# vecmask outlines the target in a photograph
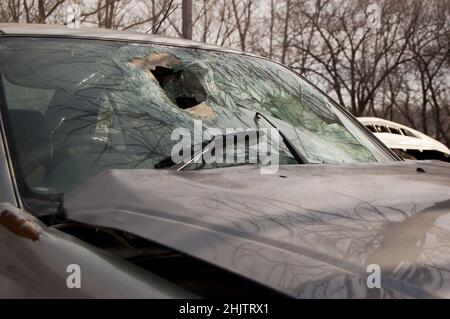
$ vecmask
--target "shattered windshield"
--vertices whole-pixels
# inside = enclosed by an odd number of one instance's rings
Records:
[[[91,40],[28,38],[7,38],[0,42],[1,80],[7,108],[6,127],[13,138],[12,150],[18,162],[16,169],[19,176],[34,193],[59,194],[66,192],[88,177],[110,168],[152,168],[163,159],[171,155],[171,150],[177,142],[171,135],[179,127],[193,132],[195,121],[202,121],[203,128],[255,128],[255,112],[262,112],[282,132],[309,163],[342,163],[391,161],[391,157],[378,146],[326,97],[287,68],[264,59],[233,53],[192,48],[170,47],[160,45]],[[280,164],[297,164],[285,146],[279,146]],[[260,120],[258,126],[269,126]]]

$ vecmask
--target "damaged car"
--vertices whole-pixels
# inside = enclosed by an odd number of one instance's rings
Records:
[[[402,158],[417,160],[438,160],[450,162],[450,149],[442,143],[423,133],[401,124],[383,119],[372,117],[359,117],[358,120],[363,124],[387,146]]]
[[[403,161],[342,107],[297,73],[273,61],[242,52],[201,43],[130,32],[51,26],[0,24],[1,125],[0,164],[0,298],[183,298],[258,297],[299,298],[450,298],[450,164],[437,161]],[[275,130],[276,134],[256,134],[257,141],[232,139],[233,147],[243,152],[245,161],[227,162],[188,161],[182,165],[173,161],[173,149],[181,141],[173,138],[175,131],[181,129],[194,135],[201,121],[201,131],[211,129]],[[274,147],[278,167],[270,174],[262,174],[260,168],[274,163],[262,162],[259,155],[249,151],[261,140]],[[202,138],[187,145],[196,159],[204,150],[201,146],[223,148],[216,144],[215,140]],[[379,269],[378,280],[371,284],[373,269]]]

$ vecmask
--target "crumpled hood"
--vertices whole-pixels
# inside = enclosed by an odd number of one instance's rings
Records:
[[[108,170],[96,176],[65,196],[64,207],[69,219],[89,224],[120,229],[148,239],[226,269],[291,296],[306,298],[422,297],[450,297],[450,163],[425,161],[421,162],[399,162],[388,164],[296,165],[281,167],[276,175],[262,175],[258,167],[252,166],[179,172],[168,170]],[[366,279],[369,274],[366,267],[372,263],[381,267],[381,288],[368,289]]]

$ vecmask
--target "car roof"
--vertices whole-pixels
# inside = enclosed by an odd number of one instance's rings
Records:
[[[410,129],[412,129],[404,125],[394,122],[384,119],[376,117],[358,117],[358,120],[363,123],[365,124],[369,124],[386,125],[396,127],[401,127]]]
[[[381,125],[397,129],[403,129],[407,130],[412,133],[418,138],[432,138],[412,128],[402,124],[376,117],[358,117],[357,119],[362,123],[365,125]]]
[[[404,129],[412,133],[418,138],[432,139],[432,138],[423,133],[405,125],[391,121],[376,117],[358,117],[357,119],[362,123],[365,125],[379,125],[386,126],[391,128],[400,129]]]
[[[72,28],[63,25],[49,24],[33,24],[11,23],[0,23],[0,37],[5,36],[27,36],[50,37],[84,38],[89,39],[95,39],[140,42],[146,42],[164,45],[188,47],[206,49],[242,54],[253,56],[252,54],[229,48],[222,47],[210,44],[183,39],[166,37],[158,35],[129,31],[112,30],[108,29],[83,27],[79,28]]]

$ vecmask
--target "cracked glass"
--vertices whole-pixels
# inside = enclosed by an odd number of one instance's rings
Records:
[[[292,71],[274,62],[242,54],[201,49],[95,40],[27,38],[3,38],[0,44],[0,66],[2,85],[7,108],[7,127],[17,162],[19,177],[32,192],[53,195],[65,193],[89,177],[109,168],[124,168],[129,169],[150,168],[171,154],[171,150],[177,142],[171,139],[171,134],[175,128],[185,128],[192,132],[194,120],[201,120],[204,127],[254,129],[265,125],[263,121],[255,124],[255,112],[262,112],[283,133],[310,164],[381,162],[392,161],[392,157],[376,144],[324,95]],[[280,164],[296,164],[291,154],[280,144]]]

